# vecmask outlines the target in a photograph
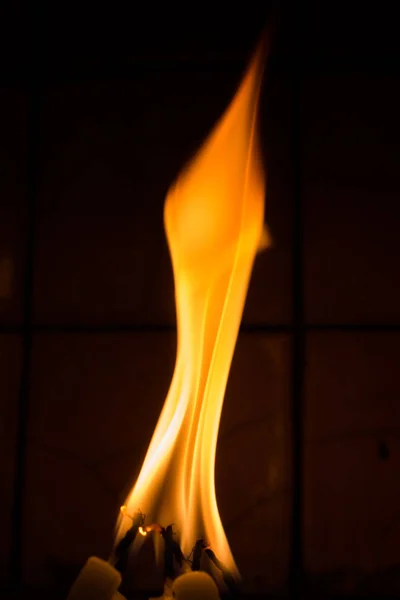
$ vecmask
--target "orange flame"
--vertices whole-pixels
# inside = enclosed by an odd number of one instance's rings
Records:
[[[219,423],[230,366],[237,338],[252,267],[257,249],[269,243],[263,226],[264,208],[264,179],[256,137],[256,116],[263,64],[263,52],[259,47],[231,104],[197,155],[181,174],[168,193],[165,204],[164,219],[174,271],[178,337],[177,356],[172,382],[139,476],[127,500],[123,513],[134,513],[142,506],[151,520],[165,525],[175,522],[184,554],[188,555],[197,538],[206,538],[218,557],[234,575],[237,571],[218,511],[214,478],[214,467]],[[117,542],[130,526],[123,516],[118,525]]]

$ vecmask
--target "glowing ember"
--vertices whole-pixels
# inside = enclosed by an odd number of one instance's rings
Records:
[[[258,248],[268,246],[268,236],[263,228],[264,206],[264,177],[257,150],[256,127],[257,108],[263,65],[263,52],[259,48],[231,104],[197,155],[178,178],[167,195],[164,215],[165,225],[174,271],[178,335],[177,358],[172,383],[137,481],[121,512],[117,533],[117,543],[130,527],[129,519],[143,506],[151,522],[175,525],[184,554],[188,555],[197,539],[204,538],[233,575],[237,572],[217,507],[214,477],[214,467],[219,423],[228,376],[239,328],[253,262]],[[139,532],[144,536],[157,526],[139,527]]]

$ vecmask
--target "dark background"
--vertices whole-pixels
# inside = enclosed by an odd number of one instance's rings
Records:
[[[175,357],[174,308],[172,274],[162,223],[162,208],[167,188],[230,101],[263,26],[270,21],[274,6],[248,2],[238,8],[206,7],[118,6],[88,10],[59,3],[54,9],[38,4],[26,14],[15,4],[1,17],[0,177],[0,585],[52,590],[67,585],[89,555],[109,556],[116,514],[140,467],[170,381]],[[268,181],[266,216],[274,241],[273,247],[257,258],[224,404],[217,456],[217,489],[221,515],[247,591],[257,593],[305,590],[305,594],[375,594],[379,597],[400,592],[400,412],[399,159],[399,103],[397,30],[395,18],[382,3],[370,10],[340,3],[282,3],[262,95],[260,124]]]

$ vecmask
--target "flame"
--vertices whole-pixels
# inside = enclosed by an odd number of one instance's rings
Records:
[[[256,136],[257,106],[262,75],[264,54],[260,46],[254,57],[231,104],[194,159],[180,175],[167,194],[164,212],[165,225],[174,271],[178,337],[176,365],[169,391],[140,473],[121,513],[127,516],[144,507],[151,520],[166,525],[173,522],[179,532],[182,551],[187,555],[198,538],[205,538],[218,557],[233,574],[238,574],[218,511],[214,478],[214,469],[219,423],[229,371],[237,338],[252,267],[257,250],[269,244],[268,232],[263,227],[265,185]],[[123,516],[118,523],[117,542],[130,526]]]

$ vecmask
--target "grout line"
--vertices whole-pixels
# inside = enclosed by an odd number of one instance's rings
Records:
[[[34,81],[32,72],[28,134],[28,154],[27,159],[28,193],[27,232],[25,251],[25,265],[23,311],[23,321],[20,327],[20,332],[22,336],[22,361],[20,377],[18,401],[16,445],[15,473],[11,519],[12,532],[10,554],[10,584],[18,590],[22,586],[23,570],[24,502],[25,498],[27,463],[27,441],[29,410],[29,395],[32,355],[32,346],[34,330],[33,325],[33,291],[34,269],[35,229],[35,210],[37,186],[39,143],[39,106],[40,100],[38,84]]]
[[[304,575],[303,542],[302,528],[303,520],[303,407],[304,385],[305,351],[304,293],[303,270],[303,213],[301,163],[302,148],[301,111],[301,96],[302,74],[300,18],[300,8],[294,4],[292,18],[293,37],[292,48],[293,56],[292,87],[292,164],[293,190],[292,284],[293,294],[292,365],[292,415],[292,483],[293,487],[291,539],[289,570],[289,583],[293,598],[301,597]]]
[[[176,326],[172,324],[158,324],[110,323],[102,324],[58,323],[31,323],[29,327],[33,334],[76,334],[85,333],[89,334],[138,333],[176,332]],[[349,332],[370,333],[392,333],[400,332],[400,323],[364,323],[358,322],[326,323],[309,323],[305,322],[300,324],[301,329],[306,333],[340,332],[345,333]],[[292,335],[297,327],[292,323],[243,323],[240,328],[240,333],[287,333]],[[26,328],[25,324],[0,324],[0,334],[23,334]]]

